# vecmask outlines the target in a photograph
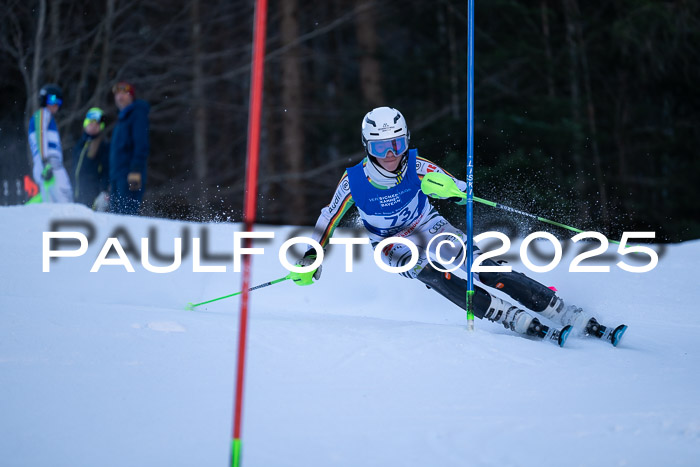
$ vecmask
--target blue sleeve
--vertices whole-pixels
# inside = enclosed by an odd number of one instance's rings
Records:
[[[150,148],[149,139],[149,131],[148,110],[144,109],[137,109],[138,111],[134,112],[133,119],[133,155],[130,166],[130,172],[137,172],[142,173],[145,171],[147,159],[149,155]]]

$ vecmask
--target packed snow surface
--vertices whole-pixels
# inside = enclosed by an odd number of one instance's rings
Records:
[[[310,287],[298,287],[288,280],[251,293],[242,439],[244,466],[700,466],[700,287],[695,271],[700,263],[700,241],[656,248],[660,256],[658,267],[642,275],[623,271],[614,264],[623,259],[612,246],[603,261],[612,267],[610,273],[570,273],[568,267],[577,251],[568,248],[560,265],[549,273],[527,273],[558,290],[562,297],[596,315],[603,324],[629,324],[629,329],[618,349],[590,338],[571,337],[563,348],[518,337],[501,327],[477,319],[474,333],[467,332],[464,312],[421,284],[380,270],[373,262],[370,246],[360,246],[353,272],[346,272],[343,247],[331,247],[324,262],[322,279]],[[240,295],[186,311],[185,305],[240,291],[242,274],[233,272],[234,235],[240,224],[201,224],[99,214],[76,205],[0,207],[0,466],[228,466],[232,426]],[[285,239],[310,232],[290,227],[256,226],[256,231],[274,232],[274,239],[254,242],[265,254],[253,256],[252,286],[286,276],[276,254]],[[43,231],[82,231],[90,241],[85,255],[52,259],[49,272],[43,272]],[[170,265],[176,236],[182,238],[182,263],[176,271],[162,274],[147,271],[140,261],[141,239],[147,237],[155,254],[148,259],[155,266]],[[90,271],[109,237],[118,237],[134,272],[121,265],[102,265],[97,273]],[[201,239],[201,266],[226,266],[226,272],[193,272],[193,238]],[[511,247],[514,269],[527,271],[517,260],[518,242]],[[62,250],[76,250],[78,242],[61,245]],[[357,236],[353,231],[338,231],[337,236]]]

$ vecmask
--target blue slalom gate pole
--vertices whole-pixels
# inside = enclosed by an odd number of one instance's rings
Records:
[[[466,176],[467,188],[466,219],[467,239],[467,309],[467,326],[470,331],[474,331],[474,320],[473,305],[474,287],[472,270],[473,262],[473,172],[474,167],[473,158],[474,109],[474,0],[468,0],[468,43],[467,66],[467,178]]]

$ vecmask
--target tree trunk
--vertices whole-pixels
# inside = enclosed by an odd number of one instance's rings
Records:
[[[582,30],[580,11],[577,0],[571,0],[571,2],[575,16],[574,25],[576,29],[576,33],[584,85],[588,123],[591,134],[590,141],[594,167],[595,178],[597,183],[599,196],[601,217],[604,223],[608,224],[608,201],[606,185],[604,176],[597,138],[597,128],[595,108],[591,83],[590,71],[587,56]]]
[[[195,191],[198,203],[203,209],[207,204],[207,197],[206,193],[207,185],[208,166],[206,133],[207,127],[207,111],[205,103],[203,76],[202,51],[200,5],[200,0],[192,0],[191,6],[193,59],[192,66],[192,90],[194,113],[193,131],[194,151],[193,157],[195,180]]]
[[[575,39],[576,31],[573,16],[572,0],[563,0],[566,28],[566,40],[569,52],[570,60],[569,74],[572,141],[571,155],[575,171],[575,190],[580,199],[585,200],[587,196],[586,183],[586,172],[582,154],[583,136],[581,129],[580,94],[579,71],[579,53]],[[584,202],[578,202],[580,221],[585,221],[589,219],[589,212]]]
[[[615,144],[617,149],[618,178],[618,182],[621,186],[620,191],[625,194],[622,198],[622,200],[626,213],[632,212],[632,198],[626,195],[631,191],[628,176],[627,149],[626,133],[630,114],[628,94],[628,77],[626,72],[622,71],[617,71],[617,91],[615,94],[615,121],[613,131]]]
[[[541,0],[540,4],[543,38],[545,53],[547,72],[547,84],[548,96],[553,99],[555,96],[555,88],[553,74],[553,56],[551,46],[549,19],[549,14],[547,0]]]
[[[445,8],[439,7],[436,8],[440,34],[445,39],[441,42],[441,46],[445,46],[449,53],[447,66],[445,72],[449,78],[450,90],[450,106],[452,118],[456,120],[459,118],[460,99],[459,94],[459,70],[457,70],[457,59],[456,42],[452,15],[445,15]]]
[[[104,21],[102,49],[100,65],[97,82],[95,89],[95,94],[91,100],[103,104],[102,98],[96,97],[107,94],[105,91],[109,88],[108,77],[108,73],[111,62],[111,49],[113,26],[115,14],[115,0],[106,0],[106,11]]]
[[[25,105],[25,116],[32,116],[32,109],[37,107],[38,92],[40,87],[39,81],[42,64],[42,48],[45,25],[47,5],[46,0],[40,0],[39,5],[39,11],[34,42],[34,52],[31,75],[31,87],[28,91],[27,97],[27,101]],[[32,167],[33,164],[31,152],[27,152],[29,167]],[[28,131],[28,118],[25,118],[25,132]]]
[[[358,43],[359,56],[360,83],[365,103],[371,107],[377,107],[385,104],[385,99],[383,93],[381,82],[381,67],[376,55],[378,39],[374,18],[377,9],[374,0],[370,0],[371,7],[367,8],[365,4],[356,6],[357,16],[355,23],[356,27],[356,35]]]
[[[282,92],[283,122],[282,137],[283,145],[281,149],[287,161],[287,172],[293,174],[300,175],[304,169],[303,151],[304,139],[301,110],[302,106],[302,89],[301,68],[299,58],[299,46],[292,46],[282,57]],[[293,177],[288,180],[282,188],[282,193],[287,193],[291,214],[290,223],[299,224],[304,221],[306,205],[304,185],[299,177]],[[282,46],[290,44],[297,40],[299,35],[298,10],[298,0],[284,0],[282,4],[282,14],[280,30]]]
[[[50,4],[49,13],[49,33],[50,43],[47,52],[47,62],[49,74],[53,82],[61,85],[61,69],[59,61],[59,55],[52,49],[63,42],[60,33],[60,16],[61,0],[52,0]]]

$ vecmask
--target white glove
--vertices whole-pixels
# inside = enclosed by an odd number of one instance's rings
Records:
[[[309,266],[315,262],[317,258],[316,254],[312,254],[297,261],[296,264],[298,266],[303,266],[301,267]],[[319,280],[321,275],[322,269],[322,264],[313,272],[313,279]]]
[[[93,203],[92,209],[96,211],[103,212],[107,212],[109,208],[109,195],[107,191],[103,191],[98,194]]]

